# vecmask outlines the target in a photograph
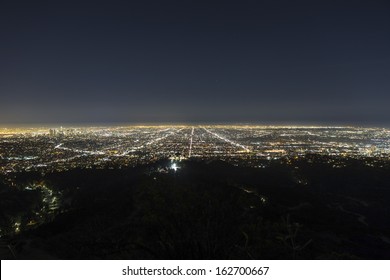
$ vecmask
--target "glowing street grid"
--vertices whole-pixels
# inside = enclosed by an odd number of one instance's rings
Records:
[[[381,128],[333,127],[295,127],[263,126],[129,126],[125,127],[52,128],[30,128],[0,129],[0,173],[5,174],[13,172],[36,170],[43,170],[60,171],[75,168],[114,168],[152,163],[160,159],[218,159],[232,161],[243,160],[248,164],[256,165],[258,159],[272,160],[284,157],[300,157],[309,154],[333,155],[357,158],[367,157],[387,161],[390,157],[390,130]]]

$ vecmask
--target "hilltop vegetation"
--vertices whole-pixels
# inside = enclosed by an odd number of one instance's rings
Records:
[[[336,168],[328,158],[312,156],[294,162],[281,160],[266,163],[265,168],[238,167],[225,162],[215,161],[208,162],[182,161],[177,171],[168,169],[169,162],[162,161],[150,166],[119,170],[75,170],[58,173],[42,174],[26,173],[16,177],[18,187],[33,181],[43,181],[61,200],[54,216],[37,225],[23,228],[20,233],[15,234],[10,230],[15,217],[23,216],[26,221],[31,213],[42,207],[40,190],[27,191],[21,187],[17,189],[6,184],[1,185],[2,230],[10,229],[2,238],[2,258],[41,259],[251,259],[390,259],[390,221],[386,218],[390,212],[390,169],[387,165],[374,168],[359,160],[344,160],[342,167]]]

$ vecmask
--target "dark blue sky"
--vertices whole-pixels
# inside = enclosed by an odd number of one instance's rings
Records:
[[[390,125],[390,1],[384,1],[260,1],[185,1],[16,1],[2,1],[0,9],[0,124],[35,123],[223,122],[292,123],[321,124]]]

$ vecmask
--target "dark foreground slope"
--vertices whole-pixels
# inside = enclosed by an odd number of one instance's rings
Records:
[[[23,227],[17,235],[9,230],[1,239],[1,258],[40,259],[277,259],[390,259],[390,167],[385,165],[372,167],[366,161],[333,159],[313,156],[302,160],[284,160],[265,163],[265,168],[238,167],[222,162],[203,162],[187,161],[178,163],[180,168],[176,171],[165,168],[170,162],[160,162],[152,166],[121,170],[77,170],[43,175],[28,173],[17,176],[17,185],[23,186],[37,180],[44,181],[54,193],[58,193],[59,209],[42,223]],[[39,200],[42,196],[38,190],[28,192],[21,186],[19,190],[4,184],[1,188],[1,221],[3,229],[11,229],[15,219],[29,221],[27,213],[34,213],[42,204]]]

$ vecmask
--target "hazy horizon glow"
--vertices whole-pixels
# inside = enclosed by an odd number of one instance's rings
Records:
[[[249,127],[262,129],[263,128],[306,128],[315,129],[330,128],[334,129],[355,128],[378,129],[390,129],[390,127],[381,126],[355,125],[336,125],[314,124],[285,124],[277,123],[279,124],[253,123],[118,123],[114,124],[94,123],[85,124],[81,123],[77,124],[50,124],[46,123],[44,124],[22,124],[12,125],[0,124],[0,134],[2,130],[13,130],[11,129],[21,130],[25,129],[27,130],[42,129],[46,130],[52,128],[84,128],[94,128],[98,129],[107,128],[126,128],[124,127],[132,128],[137,127],[141,128],[143,127],[147,128],[160,127],[204,127],[202,126],[211,127],[238,127],[242,128]]]

